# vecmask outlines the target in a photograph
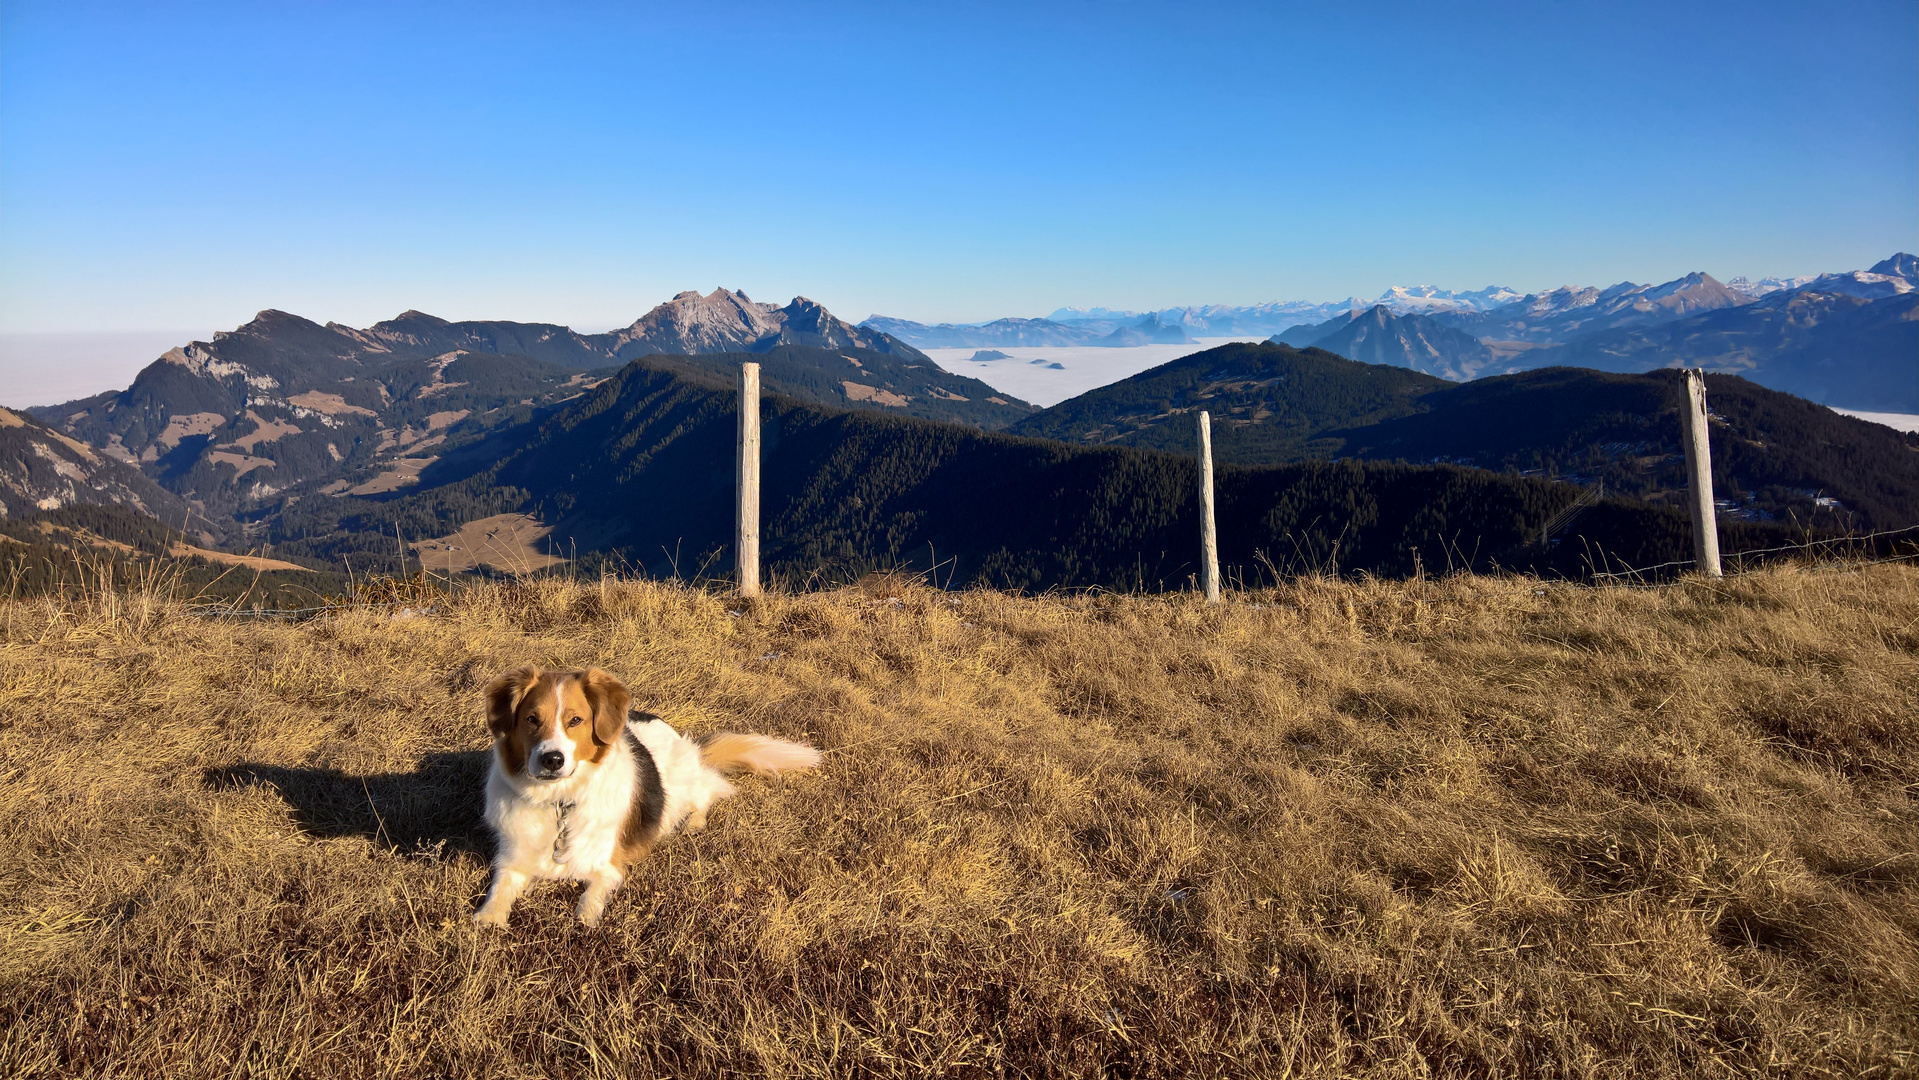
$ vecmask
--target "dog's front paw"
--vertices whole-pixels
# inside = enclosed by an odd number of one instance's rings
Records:
[[[506,912],[490,911],[483,908],[472,916],[473,923],[479,927],[505,929],[508,924],[508,916]]]

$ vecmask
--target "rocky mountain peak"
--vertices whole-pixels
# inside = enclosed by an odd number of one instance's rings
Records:
[[[626,329],[611,335],[612,353],[621,360],[652,353],[693,355],[726,352],[762,352],[781,344],[800,344],[825,347],[856,347],[918,356],[917,352],[876,330],[854,327],[831,315],[820,303],[797,296],[784,307],[752,301],[744,292],[719,288],[703,296],[689,289],[649,312]]]
[[[1909,253],[1900,252],[1872,266],[1868,272],[1872,274],[1903,278],[1914,286],[1919,286],[1919,257]]]

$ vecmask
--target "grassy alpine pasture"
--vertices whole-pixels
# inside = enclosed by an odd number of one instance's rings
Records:
[[[119,595],[0,603],[0,1072],[9,1077],[1290,1076],[1435,1077],[1910,1076],[1919,1071],[1919,566],[1784,568],[1654,590],[1598,589],[1511,577],[1297,583],[1207,607],[1188,596],[953,594],[890,580],[744,604],[717,593],[649,582],[489,584],[441,600],[425,615],[369,607],[301,622],[202,619],[165,600]],[[638,868],[596,932],[571,923],[572,887],[534,886],[503,933],[469,924],[488,872],[475,814],[485,738],[476,692],[490,674],[523,661],[607,667],[682,731],[741,729],[811,740],[828,754],[819,773],[743,784],[702,835],[674,838]]]

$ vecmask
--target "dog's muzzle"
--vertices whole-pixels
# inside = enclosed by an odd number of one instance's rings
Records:
[[[565,750],[548,743],[534,748],[527,764],[527,772],[533,779],[546,780],[564,779],[570,773],[571,760]]]

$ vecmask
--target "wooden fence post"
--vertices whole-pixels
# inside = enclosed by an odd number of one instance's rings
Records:
[[[760,504],[760,364],[746,361],[741,367],[739,383],[739,411],[736,450],[736,552],[738,591],[743,598],[757,596],[761,593],[759,548]]]
[[[1723,576],[1718,543],[1707,412],[1703,369],[1685,369],[1686,406],[1682,409],[1685,455],[1689,485],[1689,508],[1693,531],[1696,564],[1701,571],[1714,578]]]
[[[1218,603],[1220,599],[1219,573],[1215,519],[1214,485],[1209,412],[1200,411],[1198,417],[1202,563],[1201,568],[1201,583],[1208,603]]]

